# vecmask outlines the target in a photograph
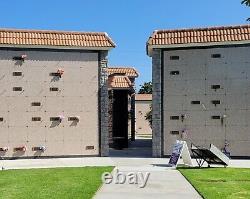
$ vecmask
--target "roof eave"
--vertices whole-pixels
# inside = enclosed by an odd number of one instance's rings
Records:
[[[138,73],[137,75],[125,75],[129,78],[134,79],[139,77]]]
[[[163,49],[180,48],[198,47],[202,47],[219,46],[224,46],[237,45],[250,44],[250,40],[245,40],[241,41],[234,41],[218,42],[200,43],[194,43],[182,44],[178,44],[160,45],[152,45],[147,43],[147,55],[151,57],[152,57],[153,48],[154,49]]]
[[[134,88],[131,87],[125,87],[127,88],[123,87],[110,87],[112,88],[108,88],[108,90],[130,90]]]
[[[151,102],[153,100],[151,99],[135,99],[136,102]]]
[[[20,48],[42,49],[64,49],[81,50],[93,50],[95,51],[106,50],[108,51],[116,47],[114,46],[95,47],[91,47],[71,46],[63,46],[41,45],[22,45],[6,44],[0,44],[0,48]]]
[[[154,47],[151,45],[147,44],[146,48],[146,52],[149,57],[152,57],[152,52]],[[155,46],[155,48],[156,48],[156,47]]]

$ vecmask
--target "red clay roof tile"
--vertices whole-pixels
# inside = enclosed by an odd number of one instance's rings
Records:
[[[215,27],[206,28],[188,29],[166,30],[158,30],[153,33],[149,39],[147,43],[148,46],[153,45],[164,45],[183,44],[196,43],[219,42],[223,42],[238,41],[249,40],[250,36],[250,25],[245,25],[241,26]]]
[[[28,30],[8,29],[0,29],[0,44],[11,45],[36,45],[57,46],[80,47],[105,47],[110,48],[115,47],[115,44],[107,34],[102,32],[75,32],[63,31],[41,30]]]
[[[109,76],[108,81],[108,88],[111,89],[131,89],[133,86],[131,82],[127,76],[123,76],[116,75],[112,76]]]
[[[129,77],[135,78],[139,76],[139,75],[135,68],[129,67],[110,67],[108,68],[107,69],[108,75],[117,74],[123,74]]]

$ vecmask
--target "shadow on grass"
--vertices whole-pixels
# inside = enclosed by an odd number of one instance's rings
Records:
[[[177,170],[204,170],[219,169],[227,169],[227,167],[210,167],[212,166],[208,167],[199,167],[197,166],[193,167],[181,166],[179,167],[178,165]]]
[[[172,166],[168,164],[151,164],[152,166],[157,167],[166,167],[171,168]]]

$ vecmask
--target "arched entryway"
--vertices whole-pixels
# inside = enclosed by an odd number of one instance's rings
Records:
[[[135,69],[131,68],[108,68],[108,72],[109,76],[108,80],[109,90],[109,136],[110,156],[125,157],[151,157],[152,144],[150,139],[136,139],[135,132],[135,94],[134,83],[135,79],[138,75]]]

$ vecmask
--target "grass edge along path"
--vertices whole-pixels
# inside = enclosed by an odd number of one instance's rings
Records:
[[[250,169],[238,168],[181,168],[177,168],[181,173],[190,183],[204,199],[246,199],[250,198]]]
[[[77,198],[86,199],[91,199],[102,185],[101,177],[102,173],[107,172],[111,172],[114,167],[75,167],[71,168],[65,167],[67,168],[57,168],[35,169],[6,170],[0,171],[0,198],[9,199],[22,199],[31,198],[42,199],[46,198],[55,199],[66,199],[70,198],[79,199]]]

